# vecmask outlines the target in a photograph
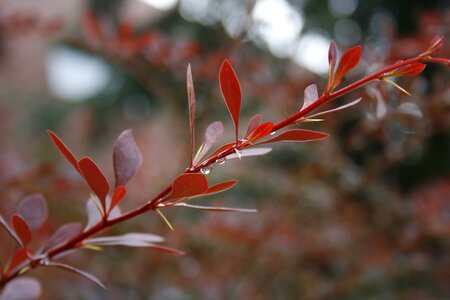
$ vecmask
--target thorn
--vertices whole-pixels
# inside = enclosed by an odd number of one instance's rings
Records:
[[[169,221],[159,209],[155,209],[155,210],[161,217],[169,228],[173,231],[174,231],[174,229],[170,222]]]

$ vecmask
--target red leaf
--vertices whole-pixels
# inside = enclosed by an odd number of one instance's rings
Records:
[[[233,141],[232,143],[228,143],[222,146],[206,158],[208,159],[217,155],[233,147],[235,144]]]
[[[21,241],[17,235],[14,231],[2,216],[0,214],[0,225],[2,225],[8,233],[17,243],[20,247],[23,247],[23,245]]]
[[[415,76],[419,74],[425,69],[426,65],[427,64],[418,63],[414,63],[401,68],[395,70],[386,74],[386,77],[395,76]]]
[[[115,143],[113,153],[113,159],[115,178],[115,186],[125,186],[128,182],[140,168],[142,164],[142,156],[138,148],[132,135],[131,130],[126,130],[120,134]]]
[[[352,69],[357,65],[360,59],[362,49],[361,46],[355,46],[346,51],[343,55],[339,63],[333,82],[333,87],[336,87],[340,82],[343,77]]]
[[[114,207],[119,204],[126,194],[126,188],[122,186],[118,186],[115,190],[112,196],[110,208],[109,206],[109,212],[111,212]]]
[[[109,191],[109,184],[105,176],[93,161],[90,158],[86,157],[80,160],[78,164],[81,172],[87,183],[97,196],[102,206],[104,213],[106,210],[106,197]]]
[[[178,256],[180,256],[184,255],[184,252],[176,249],[164,246],[157,245],[153,245],[148,247],[149,248],[170,254]]]
[[[194,166],[193,165],[193,163],[195,148],[195,116],[196,106],[195,93],[190,64],[188,64],[187,73],[187,90],[189,107],[190,125],[191,146],[190,157],[190,167]]]
[[[40,194],[34,194],[26,197],[22,200],[17,208],[18,214],[22,216],[26,221],[32,230],[36,230],[40,228],[46,219],[48,211],[46,201],[45,203],[44,197]]]
[[[283,141],[302,142],[304,142],[318,140],[328,137],[330,135],[323,133],[314,131],[299,129],[293,129],[295,130],[291,130],[284,132],[277,136],[265,141],[256,144],[256,145]]]
[[[253,133],[256,128],[262,123],[262,117],[260,114],[256,114],[250,119],[248,124],[246,134],[244,135],[244,139],[248,138],[249,135]]]
[[[81,174],[77,161],[75,157],[69,149],[63,142],[56,134],[49,130],[47,132],[55,145],[60,152],[73,167]]]
[[[17,250],[13,256],[5,272],[7,274],[14,270],[15,268],[24,262],[28,259],[28,254],[26,250],[21,248]]]
[[[235,73],[229,61],[225,60],[222,65],[220,69],[219,75],[219,79],[221,90],[223,96],[229,111],[233,120],[235,128],[236,142],[238,141],[238,133],[239,117],[241,106],[241,90],[239,82]]]
[[[204,174],[183,174],[175,179],[172,184],[172,189],[171,193],[167,196],[165,200],[195,196],[204,193],[208,189],[208,185],[206,177]]]
[[[27,248],[32,239],[32,234],[31,230],[29,226],[23,218],[19,215],[17,214],[13,214],[10,221],[12,227],[21,241],[23,245],[23,248]]]
[[[219,183],[209,187],[202,195],[210,195],[218,193],[223,192],[231,188],[235,185],[236,185],[238,181],[236,180],[229,180],[231,181],[227,181]]]
[[[272,132],[273,124],[272,122],[267,122],[258,126],[255,130],[252,135],[248,140],[248,142],[252,142],[262,138],[268,135]]]

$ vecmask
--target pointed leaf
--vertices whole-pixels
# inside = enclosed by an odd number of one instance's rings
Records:
[[[241,106],[241,90],[239,82],[235,73],[229,61],[225,60],[222,65],[220,69],[219,76],[220,85],[222,94],[232,118],[234,123],[235,128],[236,142],[238,141],[238,132],[239,118]]]
[[[317,86],[316,84],[312,84],[307,87],[306,88],[304,92],[304,103],[301,110],[302,110],[307,107],[313,103],[319,98],[318,93]]]
[[[40,283],[35,279],[28,277],[21,277],[12,280],[5,286],[3,292],[0,296],[0,300],[32,300],[36,299],[40,296],[42,291]]]
[[[334,72],[337,60],[337,51],[335,43],[333,39],[330,43],[329,52],[328,54],[329,68],[328,78],[327,91],[329,91],[333,88],[332,86],[334,79]]]
[[[157,250],[162,252],[166,252],[166,253],[178,256],[180,256],[184,255],[184,252],[173,248],[159,245],[153,245],[147,247],[150,248],[154,250]]]
[[[17,212],[24,218],[32,230],[36,230],[40,228],[46,219],[48,213],[47,206],[46,202],[44,198],[41,194],[34,194],[26,197],[22,200],[17,208]]]
[[[90,197],[86,203],[86,209],[88,220],[85,229],[88,229],[95,225],[101,221],[103,216],[102,214],[100,205],[95,202],[96,201],[96,197]]]
[[[333,86],[334,87],[336,87],[344,76],[357,65],[360,59],[362,49],[361,46],[355,46],[346,51],[343,55],[340,61],[334,77]]]
[[[331,40],[329,48],[328,56],[328,60],[329,64],[330,65],[332,70],[334,70],[334,67],[337,61],[337,50],[336,45],[334,41],[335,40]]]
[[[295,130],[290,130],[282,133],[279,135],[267,140],[256,144],[263,144],[283,141],[300,142],[304,142],[318,140],[328,137],[330,135],[323,133],[309,130],[297,129],[293,129]]]
[[[125,186],[128,182],[134,175],[138,171],[142,164],[142,156],[138,148],[132,135],[131,130],[126,130],[120,134],[115,143],[113,154],[113,159],[115,178],[115,187],[121,186]]]
[[[226,157],[228,161],[229,160],[239,158],[255,156],[261,156],[266,154],[272,151],[272,149],[270,148],[254,148],[250,149],[245,149],[240,152],[240,155],[236,154],[231,154]]]
[[[0,223],[5,229],[12,238],[16,241],[19,246],[23,248],[23,245],[21,241],[14,231],[2,216],[0,214]]]
[[[185,203],[178,203],[174,205],[177,206],[181,206],[185,207],[199,210],[203,210],[213,212],[257,212],[257,210],[255,209],[232,208],[226,207],[213,207],[207,206],[193,205]]]
[[[165,200],[195,196],[203,193],[207,190],[208,186],[207,180],[205,174],[184,174],[178,177],[173,181],[172,185],[172,189],[171,193],[167,196]]]
[[[69,265],[61,263],[55,262],[50,262],[47,266],[60,268],[65,270],[70,271],[85,277],[86,278],[92,281],[101,287],[106,290],[106,288],[102,282],[95,276],[87,272],[81,270]]]
[[[108,210],[109,212],[120,203],[121,200],[125,197],[126,193],[126,188],[122,186],[118,186],[115,190],[111,199],[111,203]]]
[[[251,136],[248,140],[247,142],[251,143],[252,142],[262,138],[268,135],[272,132],[273,124],[272,122],[267,122],[260,125],[256,128]]]
[[[202,195],[210,195],[218,193],[223,192],[230,189],[237,184],[238,181],[236,180],[229,180],[231,181],[227,181],[216,184],[209,187]]]
[[[215,151],[206,158],[207,159],[208,159],[217,155],[229,149],[234,147],[235,143],[233,141],[232,143],[228,143],[222,146]]]
[[[333,109],[317,113],[307,117],[306,120],[310,119],[311,118],[315,118],[329,113],[334,112],[345,109],[349,107],[353,106],[359,103],[362,99],[363,98],[359,98],[349,103],[345,104]]]
[[[419,74],[425,69],[426,65],[427,64],[419,63],[414,63],[401,68],[395,70],[385,75],[386,77],[397,76],[415,76]]]
[[[249,138],[247,137],[251,135],[262,122],[262,117],[260,114],[256,114],[250,119],[248,124],[246,134],[244,135],[244,139]]]
[[[80,160],[78,164],[81,172],[86,181],[90,187],[97,196],[102,206],[104,213],[106,210],[106,197],[109,191],[109,184],[106,177],[93,161],[90,158],[86,157]]]
[[[82,228],[82,227],[81,223],[75,222],[71,222],[73,223],[68,223],[63,225],[56,230],[53,235],[52,235],[44,248],[44,252],[47,250],[54,248],[61,245],[69,240],[74,237],[81,232]]]
[[[443,43],[443,40],[444,36],[435,36],[432,41],[430,46],[424,53],[424,55],[430,55],[432,54],[442,47]]]
[[[15,232],[21,241],[23,245],[24,248],[27,248],[32,239],[32,233],[30,228],[26,221],[19,215],[17,214],[13,214],[15,215],[12,215],[10,223]]]
[[[191,144],[190,159],[190,167],[194,166],[193,165],[193,163],[195,148],[195,121],[196,103],[194,86],[192,77],[191,66],[192,65],[188,64],[187,73],[186,80],[187,78],[187,91],[189,107],[190,127]]]
[[[81,174],[81,173],[78,166],[77,160],[70,150],[69,149],[64,143],[56,134],[49,130],[47,132],[54,144],[60,152],[73,167]]]

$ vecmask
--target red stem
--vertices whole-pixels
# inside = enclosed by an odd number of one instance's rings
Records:
[[[450,60],[442,58],[437,58],[418,56],[417,57],[406,60],[384,68],[353,83],[341,89],[331,93],[323,95],[310,105],[302,110],[292,115],[273,126],[273,132],[291,125],[297,120],[309,114],[320,106],[341,96],[349,93],[375,80],[382,79],[384,74],[404,66],[419,62],[426,63],[435,63],[450,66]],[[164,190],[151,200],[144,204],[113,219],[108,220],[104,219],[96,225],[81,233],[65,243],[51,250],[47,254],[47,258],[51,258],[66,251],[80,247],[84,240],[101,232],[116,224],[130,219],[149,211],[157,209],[162,201],[161,200],[171,192],[172,187],[168,186]],[[204,161],[200,164],[192,168],[187,168],[183,173],[198,173],[201,169],[214,163],[218,160],[232,154],[237,150],[241,150],[251,146],[251,144],[244,144],[238,141],[235,145],[224,151]],[[27,264],[20,269],[10,274],[4,274],[0,281],[0,288],[8,282],[16,277],[27,272],[22,271],[28,267],[31,269],[40,265],[40,260],[30,260]]]

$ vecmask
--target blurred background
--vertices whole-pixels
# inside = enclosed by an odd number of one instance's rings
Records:
[[[51,209],[48,224],[38,234],[43,241],[62,223],[86,220],[85,207],[89,189],[57,152],[46,134],[46,128],[55,131],[79,158],[89,154],[112,180],[112,147],[117,135],[131,127],[144,158],[144,165],[130,185],[122,210],[131,209],[153,197],[187,166],[189,139],[185,78],[187,63],[191,62],[197,97],[197,140],[199,145],[207,125],[220,119],[226,126],[222,144],[232,139],[232,124],[220,93],[217,77],[223,59],[230,59],[240,79],[243,92],[242,125],[257,112],[267,121],[278,121],[301,108],[304,87],[317,82],[320,92],[326,85],[328,44],[334,38],[341,53],[355,44],[363,44],[363,57],[358,67],[347,76],[347,83],[396,60],[413,56],[426,49],[435,35],[450,35],[450,6],[448,1],[428,0],[371,1],[353,0],[115,0],[107,1],[1,0],[0,11],[0,211],[7,217],[26,194],[43,192]],[[38,269],[30,275],[40,279],[44,288],[42,299],[450,299],[450,100],[449,71],[430,64],[420,76],[397,81],[413,94],[409,97],[387,86],[374,84],[336,102],[341,103],[363,96],[363,104],[328,116],[323,123],[309,123],[302,127],[329,132],[330,139],[309,143],[276,145],[270,155],[233,161],[215,167],[208,176],[209,183],[238,178],[239,185],[222,194],[195,200],[199,204],[257,208],[257,214],[216,214],[173,208],[163,211],[176,229],[173,233],[156,213],[149,213],[111,229],[111,233],[149,232],[165,236],[167,245],[187,252],[182,258],[147,249],[109,248],[100,253],[80,250],[65,261],[93,273],[107,283],[107,293],[79,276],[57,270]],[[5,261],[13,245],[2,230],[0,260]],[[438,56],[450,57],[449,38]]]

